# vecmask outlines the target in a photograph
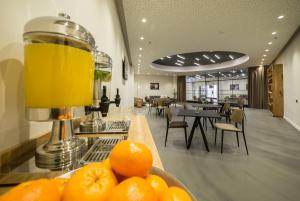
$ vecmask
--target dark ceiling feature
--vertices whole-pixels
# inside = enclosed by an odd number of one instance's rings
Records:
[[[181,67],[188,66],[195,66],[204,65],[217,64],[222,63],[227,61],[231,61],[239,58],[245,56],[245,54],[237,52],[223,51],[204,51],[202,52],[198,52],[186,53],[174,55],[169,55],[156,60],[153,63],[161,65],[170,66],[177,66]]]

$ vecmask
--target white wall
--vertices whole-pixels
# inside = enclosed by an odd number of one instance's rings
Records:
[[[143,98],[147,96],[163,96],[174,97],[173,92],[174,94],[174,88],[176,92],[177,90],[177,77],[171,76],[148,75],[147,75],[135,75],[134,80],[134,96],[137,97]],[[159,83],[159,90],[150,90],[150,83]]]
[[[300,78],[299,80],[300,74],[300,33],[299,30],[297,35],[275,62],[277,64],[283,64],[283,70],[284,104],[284,118],[292,124],[300,131],[300,102],[296,103],[296,100],[300,101]]]
[[[93,35],[100,50],[106,52],[112,57],[113,64],[111,90],[112,90],[111,96],[114,97],[116,88],[120,88],[121,101],[121,105],[133,106],[133,96],[134,78],[133,69],[129,69],[129,74],[127,82],[122,81],[122,57],[127,55],[115,5],[113,0],[89,0],[87,1],[77,0],[0,0],[0,31],[1,35],[0,40],[0,151],[12,146],[27,139],[39,136],[49,130],[51,126],[51,123],[29,122],[25,120],[24,98],[23,91],[23,42],[22,35],[24,26],[27,21],[35,17],[44,16],[55,16],[60,12],[65,12],[71,16],[71,19],[86,27]]]

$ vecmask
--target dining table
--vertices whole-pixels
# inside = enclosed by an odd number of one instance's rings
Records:
[[[201,118],[209,118],[212,125],[212,127],[214,127],[212,122],[211,119],[220,118],[221,118],[220,114],[214,110],[200,110],[200,111],[185,109],[181,109],[177,114],[177,116],[192,117],[194,117],[195,118],[193,124],[188,140],[187,149],[189,149],[191,145],[194,133],[196,128],[199,126],[200,128],[201,133],[207,152],[209,152],[209,148],[205,132],[203,128],[203,126],[201,122]]]

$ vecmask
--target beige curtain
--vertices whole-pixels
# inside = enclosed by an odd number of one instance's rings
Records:
[[[186,100],[186,81],[185,76],[178,76],[177,79],[177,101],[180,102],[185,102]]]
[[[247,71],[249,72],[248,81],[248,93],[249,107],[252,108],[267,109],[267,68],[265,67],[252,67]]]

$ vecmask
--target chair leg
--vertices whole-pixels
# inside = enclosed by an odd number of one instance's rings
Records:
[[[223,152],[223,144],[224,134],[224,130],[222,130],[221,141],[221,155]]]
[[[215,144],[216,146],[217,134],[217,128],[215,128]]]
[[[187,148],[187,131],[185,126],[184,128],[185,140],[186,146]]]
[[[168,129],[170,128],[167,127],[165,139],[165,148],[166,146],[168,134]]]
[[[238,132],[236,132],[236,135],[238,147],[239,147],[239,139]]]
[[[245,134],[243,131],[243,136],[244,140],[247,153],[247,155],[249,155],[246,141]]]

